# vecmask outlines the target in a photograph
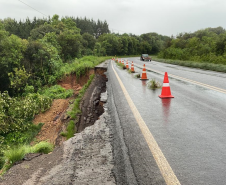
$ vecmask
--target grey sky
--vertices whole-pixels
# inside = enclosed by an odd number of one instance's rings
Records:
[[[226,29],[226,23],[225,19],[226,15],[226,0],[20,0],[46,15],[52,16],[57,13],[60,17],[64,16],[85,17],[96,20],[98,19],[107,21],[111,30],[118,33],[132,33],[138,35],[143,33],[154,32],[165,35],[171,36],[183,32],[192,32],[209,27],[216,27],[221,26]],[[42,18],[43,15],[25,5],[17,0],[0,0],[0,20],[8,17],[23,20],[27,17],[33,19],[34,16]]]

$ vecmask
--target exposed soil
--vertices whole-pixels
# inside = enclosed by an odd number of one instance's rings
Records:
[[[78,92],[89,79],[89,75],[94,73],[94,70],[88,72],[85,76],[77,80],[75,75],[68,76],[57,84],[67,89],[74,89],[74,96],[68,99],[62,99],[54,100],[51,108],[47,111],[36,116],[34,120],[34,124],[45,123],[36,138],[39,141],[46,140],[57,145],[53,153],[40,155],[41,154],[30,154],[26,155],[23,161],[16,164],[3,176],[3,179],[0,178],[0,185],[17,185],[56,184],[116,184],[111,170],[113,167],[113,156],[110,141],[112,137],[107,126],[111,122],[109,116],[106,112],[102,115],[101,115],[104,111],[103,105],[105,101],[100,97],[101,93],[106,91],[106,76],[103,74],[106,70],[97,71],[93,81],[87,90],[80,105],[82,110],[79,121],[76,125],[79,133],[69,140],[65,142],[65,138],[60,135],[60,132],[64,131],[69,120],[69,118],[66,114],[67,109],[69,108],[70,102],[73,102]]]
[[[58,85],[61,85],[63,88],[68,89],[73,89],[74,91],[74,96],[70,98],[66,99],[55,99],[52,104],[51,108],[47,111],[43,113],[36,115],[33,121],[34,124],[43,123],[45,123],[44,124],[41,130],[34,140],[39,141],[47,141],[53,144],[58,145],[62,144],[65,140],[66,139],[59,134],[66,129],[66,126],[69,120],[67,119],[69,118],[66,113],[68,108],[70,104],[77,95],[84,84],[86,84],[91,74],[95,74],[93,69],[91,69],[83,76],[78,79],[77,79],[75,74],[74,74],[67,76],[62,80],[58,82]]]
[[[37,141],[47,141],[51,143],[56,144],[56,141],[59,136],[59,134],[62,130],[63,129],[64,121],[66,121],[67,120],[66,111],[69,105],[69,99],[57,99],[53,101],[51,108],[47,111],[38,115],[36,115],[34,120],[33,121],[34,124],[43,123],[45,123],[44,124],[36,138]],[[61,142],[65,140],[64,137],[61,137]]]
[[[76,77],[76,74],[73,74],[66,77],[60,81],[59,80],[58,85],[61,85],[63,88],[68,89],[73,89],[75,91],[79,91],[82,87],[82,86],[86,84],[88,80],[90,75],[93,74],[94,74],[94,69],[90,69],[92,70],[89,70],[86,74],[79,78]]]

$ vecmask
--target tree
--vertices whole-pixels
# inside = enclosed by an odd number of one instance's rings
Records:
[[[54,33],[55,33],[59,34],[60,32],[59,30],[48,24],[44,24],[46,25],[41,25],[41,26],[37,28],[32,30],[30,34],[31,34],[31,37],[29,37],[33,40],[42,39],[45,35],[45,34],[53,32]]]
[[[27,46],[27,42],[14,35],[9,36],[8,37],[9,33],[3,30],[0,30],[0,72],[1,70],[0,77],[0,82],[1,80],[0,87],[0,91],[2,91],[9,90],[10,82],[8,75],[8,73],[13,72],[13,69],[16,68],[20,67],[21,62],[23,58],[23,55],[25,51]]]

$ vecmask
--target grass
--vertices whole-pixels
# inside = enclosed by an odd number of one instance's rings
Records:
[[[31,153],[42,153],[47,154],[53,151],[54,147],[54,145],[48,142],[42,141],[41,142],[32,147],[31,148]]]
[[[76,74],[76,75],[78,78],[86,73],[86,71],[92,68],[108,59],[109,59],[113,58],[111,56],[103,57],[90,56],[86,56],[79,59],[75,59],[72,63],[67,63],[63,66],[61,68],[58,74],[56,75],[58,76],[57,79],[60,79],[65,77],[66,76],[71,74],[72,73]]]
[[[73,90],[71,89],[67,90],[59,85],[55,85],[53,86],[44,89],[38,92],[41,94],[49,97],[52,99],[65,99],[73,95]]]
[[[161,84],[154,79],[151,79],[151,81],[149,81],[147,85],[149,87],[147,88],[154,89],[161,88],[162,87]]]
[[[71,121],[69,122],[66,130],[68,132],[62,132],[61,135],[67,138],[68,139],[69,139],[74,136],[75,132],[76,132],[75,127],[75,122],[73,120],[69,120]]]
[[[160,62],[172,64],[183,66],[189,67],[202,69],[207,70],[215,71],[219,72],[223,72],[226,73],[226,65],[221,64],[217,64],[205,62],[186,61],[178,60],[169,59],[165,59],[159,58],[155,56],[153,56],[152,59],[153,60]]]
[[[136,74],[135,76],[136,78],[140,78],[140,74]]]
[[[126,66],[125,65],[121,63],[117,63],[118,66],[122,69],[126,69]]]
[[[26,154],[31,153],[42,153],[47,154],[53,150],[54,147],[55,146],[47,142],[43,141],[34,146],[24,145],[12,147],[10,149],[6,150],[3,151],[3,156],[1,159],[1,161],[4,161],[5,163],[2,168],[0,172],[0,175],[2,175],[12,166],[17,162],[22,160],[25,156]]]

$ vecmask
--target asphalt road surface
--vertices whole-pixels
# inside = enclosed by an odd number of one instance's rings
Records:
[[[125,70],[120,69],[112,60],[108,67],[108,75],[109,83],[108,92],[110,95],[112,109],[110,110],[115,122],[118,122],[118,137],[122,143],[118,153],[124,160],[118,161],[119,168],[117,169],[119,173],[117,181],[126,184],[159,184],[208,185],[222,185],[226,184],[226,114],[226,74],[184,67],[156,62],[143,62],[136,58],[128,58],[129,62],[133,61],[135,65],[135,71],[141,74],[143,64],[146,64],[148,81],[142,81],[134,77],[134,74],[130,74]],[[152,90],[147,87],[147,83],[152,79],[154,79],[162,84],[164,76],[164,72],[168,72],[169,78],[169,82],[172,94],[176,98],[168,99],[160,99],[161,89]]]

